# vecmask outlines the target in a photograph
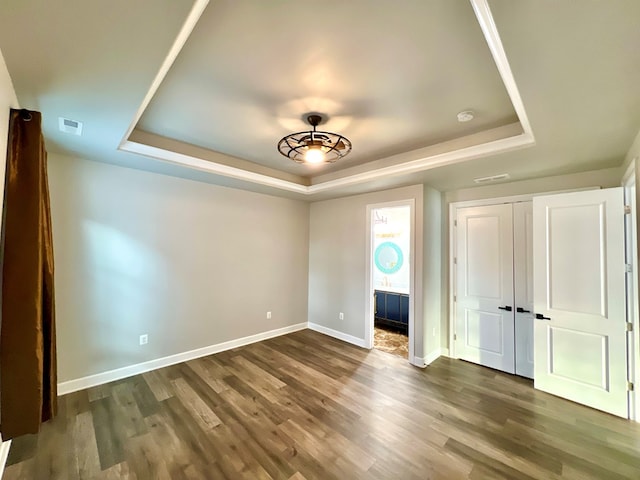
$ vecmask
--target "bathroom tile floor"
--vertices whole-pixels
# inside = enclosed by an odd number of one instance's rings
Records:
[[[395,329],[376,325],[374,329],[374,348],[389,353],[405,358],[408,358],[408,336]]]

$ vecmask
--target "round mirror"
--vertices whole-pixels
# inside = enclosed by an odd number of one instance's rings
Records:
[[[392,242],[384,242],[377,247],[374,254],[374,262],[378,270],[386,274],[392,274],[397,272],[402,267],[403,261],[403,256],[402,251],[398,245]]]

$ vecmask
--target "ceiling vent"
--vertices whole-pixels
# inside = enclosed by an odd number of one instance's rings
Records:
[[[509,174],[504,173],[506,174],[501,174],[487,177],[477,178],[473,180],[477,184],[481,184],[499,181],[501,180],[505,180],[510,178]]]
[[[59,130],[64,133],[76,135],[80,136],[82,133],[83,123],[78,121],[73,120],[61,117],[59,117]]]

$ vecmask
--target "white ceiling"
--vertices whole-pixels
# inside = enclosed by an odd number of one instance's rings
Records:
[[[211,0],[194,26],[183,31],[185,42],[175,42],[194,4],[191,0],[113,0],[109,2],[25,0],[0,6],[0,45],[22,107],[42,110],[48,150],[81,157],[247,189],[302,198],[324,187],[323,194],[311,195],[311,199],[421,182],[442,190],[472,186],[474,177],[508,173],[516,180],[620,165],[640,126],[640,28],[640,2],[636,0],[489,0],[490,11],[500,40],[492,46],[504,47],[508,72],[499,71],[469,0],[344,1],[304,2],[291,0],[278,2]],[[353,140],[354,152],[333,166],[313,170],[280,157],[275,148],[279,137],[305,128],[301,118],[312,110],[329,116],[325,127]],[[470,160],[461,149],[521,136],[523,111],[535,138],[535,145],[518,150],[483,149]],[[70,136],[57,131],[58,115],[84,122],[83,137]],[[190,168],[118,150],[127,138],[149,155],[195,166]],[[469,124],[455,122],[455,113],[470,108],[477,112],[477,119]],[[444,154],[456,157],[444,166],[418,160]],[[509,87],[509,73],[517,96]],[[166,75],[156,75],[164,64]],[[137,129],[128,136],[133,121]]]
[[[369,0],[327,1],[311,8],[309,2],[279,2],[218,0],[210,2],[139,122],[138,129],[237,157],[294,174],[311,176],[404,152],[517,121],[516,115],[469,2],[445,0],[410,0],[399,2],[373,2]],[[303,120],[309,112],[318,112],[330,118],[321,128],[345,135],[354,145],[352,153],[335,164],[299,165],[280,155],[276,149],[276,142],[285,135],[310,128]],[[458,123],[455,114],[470,107],[478,114],[474,122]]]

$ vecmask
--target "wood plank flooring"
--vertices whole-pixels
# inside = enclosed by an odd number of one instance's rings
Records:
[[[534,390],[530,381],[460,361],[441,358],[425,369],[413,368],[398,356],[360,349],[311,331],[306,330],[60,397],[60,416],[43,426],[41,433],[13,440],[4,479],[17,479],[235,479],[447,479],[640,479],[640,425],[583,407]]]

